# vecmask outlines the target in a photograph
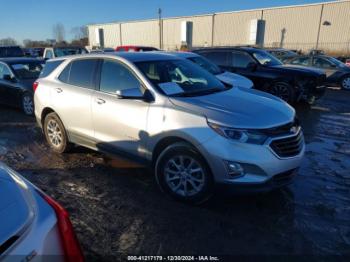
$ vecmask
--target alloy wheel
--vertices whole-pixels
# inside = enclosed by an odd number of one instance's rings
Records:
[[[347,90],[350,90],[350,77],[347,77],[343,79],[342,83],[342,87]]]
[[[28,95],[25,95],[23,98],[22,102],[23,104],[23,109],[24,113],[28,115],[32,115],[34,112],[34,105],[32,97]]]
[[[59,125],[55,120],[51,119],[50,119],[47,125],[47,134],[51,144],[55,147],[60,147],[62,143],[63,139],[63,136],[62,131]]]
[[[202,166],[193,158],[189,156],[179,155],[168,160],[165,166],[165,181],[170,189],[172,191],[176,194],[187,197],[193,196],[199,193],[203,190],[205,183],[205,174]]]
[[[290,93],[289,88],[286,84],[280,83],[278,83],[274,85],[273,86],[271,89],[271,94],[272,94],[288,102],[290,99]]]

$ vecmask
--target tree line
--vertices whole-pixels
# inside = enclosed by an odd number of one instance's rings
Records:
[[[79,26],[71,28],[70,32],[73,36],[73,38],[70,42],[66,40],[66,31],[64,26],[61,22],[53,25],[52,29],[52,33],[53,39],[39,40],[24,39],[22,44],[18,43],[14,38],[9,37],[0,39],[0,46],[7,46],[20,45],[26,48],[40,47],[59,46],[88,46],[88,32],[86,26]]]

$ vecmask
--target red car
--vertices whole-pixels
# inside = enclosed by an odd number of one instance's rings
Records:
[[[118,46],[116,49],[117,52],[138,52],[155,51],[159,51],[159,49],[153,47],[141,46],[136,46],[128,45],[126,46]]]
[[[345,64],[350,67],[350,59],[346,59]]]

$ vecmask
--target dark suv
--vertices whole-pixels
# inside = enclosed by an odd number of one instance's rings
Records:
[[[256,89],[268,92],[283,99],[289,103],[293,103],[302,99],[311,103],[323,95],[325,90],[324,82],[326,77],[323,71],[299,66],[284,65],[276,58],[267,52],[261,49],[249,47],[227,47],[223,48],[205,48],[192,51],[206,57],[225,70],[240,74],[252,80]]]
[[[18,46],[0,46],[0,57],[24,57],[25,55],[24,51]]]

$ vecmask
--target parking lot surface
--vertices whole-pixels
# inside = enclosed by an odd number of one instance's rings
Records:
[[[270,193],[246,196],[220,194],[202,206],[191,206],[180,203],[166,197],[158,189],[150,171],[131,162],[121,159],[109,158],[101,154],[79,147],[69,154],[59,155],[52,153],[45,142],[42,133],[36,126],[34,119],[25,116],[18,110],[0,107],[0,159],[19,172],[36,185],[55,198],[69,211],[74,226],[85,254],[104,259],[121,260],[127,255],[141,254],[146,255],[230,254],[235,255],[249,254],[254,255],[350,255],[350,92],[335,90],[328,90],[324,98],[310,108],[305,105],[297,105],[297,112],[302,124],[307,145],[306,156],[295,182],[287,188]]]

